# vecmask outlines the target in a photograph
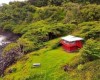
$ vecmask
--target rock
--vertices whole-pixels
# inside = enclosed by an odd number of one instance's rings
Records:
[[[12,73],[13,71],[11,68],[8,72],[8,73]]]
[[[72,70],[70,66],[68,65],[64,65],[63,68],[65,72],[67,71],[71,71]]]

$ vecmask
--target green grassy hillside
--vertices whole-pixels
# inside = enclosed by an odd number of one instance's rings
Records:
[[[56,40],[52,40],[46,43],[47,47],[34,52],[32,52],[26,55],[22,58],[15,63],[17,64],[14,64],[8,68],[6,69],[5,74],[7,76],[4,76],[3,80],[80,80],[78,79],[85,80],[83,79],[88,80],[99,80],[99,76],[100,68],[99,70],[100,65],[99,64],[100,60],[92,61],[93,62],[88,62],[85,64],[79,64],[76,68],[71,70],[72,71],[65,72],[64,69],[64,65],[68,64],[73,63],[73,65],[78,62],[76,59],[80,58],[80,54],[79,52],[69,53],[65,51],[64,51],[62,47],[59,47],[55,49],[52,49],[52,45],[56,43],[58,39],[54,39]],[[33,67],[33,63],[41,63],[41,66],[36,68]],[[12,70],[12,72],[9,71]]]
[[[65,52],[60,46],[60,48],[54,49],[45,48],[37,51],[35,52],[33,52],[27,55],[18,61],[18,62],[7,69],[5,74],[7,75],[4,78],[4,80],[8,80],[6,79],[13,80],[34,80],[32,79],[37,80],[55,80],[55,79],[59,80],[63,80],[68,78],[66,73],[64,72],[63,67],[66,63],[69,63],[74,56],[78,55],[78,53],[69,53]],[[41,66],[37,68],[33,68],[33,63],[41,63]],[[55,44],[53,43],[57,40],[53,40],[51,41],[50,41],[48,45],[50,45]],[[14,69],[15,71],[11,73],[9,73],[10,68],[11,69]]]
[[[27,0],[29,1],[21,2],[11,2],[8,4],[3,4],[3,6],[0,6],[0,29],[1,29],[6,32],[10,32],[20,37],[14,42],[8,45],[3,49],[2,56],[5,60],[6,61],[1,63],[0,65],[0,75],[4,74],[0,79],[7,80],[99,80],[100,78],[100,73],[99,75],[100,69],[100,39],[100,1],[98,0],[92,1],[94,0],[38,0],[32,1],[34,0]],[[69,53],[63,50],[61,46],[59,46],[60,37],[70,35],[78,36],[84,38],[83,44],[84,44],[83,48],[77,51],[78,52]],[[33,63],[41,63],[41,66],[37,68],[33,68]],[[5,64],[5,65],[2,70],[1,64]],[[66,71],[63,70],[67,67]]]

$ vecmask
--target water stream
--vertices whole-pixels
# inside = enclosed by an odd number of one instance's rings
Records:
[[[1,35],[0,36],[0,46],[2,46],[6,44],[10,43],[10,41],[7,41],[6,38],[8,37]]]
[[[4,71],[7,67],[9,64],[10,66],[9,61],[6,60],[7,56],[3,57],[5,56],[2,56],[2,52],[3,50],[9,43],[16,42],[16,41],[19,37],[19,36],[9,31],[3,31],[1,28],[0,31],[0,75],[3,75]]]
[[[12,42],[15,42],[19,37],[19,36],[8,31],[3,31],[1,28],[0,31],[0,56],[2,52],[2,51],[6,45],[7,45]]]
[[[2,35],[0,35],[0,54],[2,53],[2,49],[5,48],[3,47],[10,43],[10,41],[8,41],[6,36]]]

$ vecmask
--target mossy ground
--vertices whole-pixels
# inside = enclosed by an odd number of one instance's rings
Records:
[[[42,49],[35,52],[33,52],[27,55],[21,59],[15,64],[8,68],[5,73],[6,73],[6,77],[5,75],[4,80],[34,80],[32,79],[37,80],[57,80],[55,79],[61,80],[61,77],[63,77],[62,80],[64,80],[68,78],[67,75],[67,74],[68,73],[64,72],[63,67],[65,64],[70,62],[72,58],[78,54],[79,53],[68,53],[61,48],[63,47],[58,47],[60,48],[50,50],[47,48]],[[33,68],[33,63],[41,63],[41,66],[37,68]],[[53,40],[51,41],[50,42],[49,40],[48,45],[51,45],[56,42],[58,40]],[[17,69],[12,73],[8,73],[9,69]],[[52,42],[52,44],[50,43]]]
[[[74,60],[72,59],[79,58],[80,53],[79,52],[69,53],[65,51],[64,51],[62,47],[57,47],[59,48],[52,49],[53,45],[55,44],[59,41],[59,37],[58,39],[51,40],[47,42],[46,43],[46,47],[44,47],[44,48],[37,51],[35,51],[26,55],[19,60],[8,68],[7,68],[5,72],[5,77],[4,75],[3,80],[80,80],[78,79],[83,80],[99,80],[99,76],[100,76],[99,74],[100,70],[99,66],[100,66],[99,64],[100,60],[92,61],[86,63],[81,65],[81,68],[78,67],[73,70],[69,72],[65,72],[63,68],[63,66],[67,64],[68,63],[74,62],[72,61]],[[33,63],[41,63],[41,66],[36,68],[33,67]],[[9,70],[13,70],[12,73],[9,73]]]

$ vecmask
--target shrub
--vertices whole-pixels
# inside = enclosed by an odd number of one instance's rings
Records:
[[[50,49],[55,49],[59,47],[60,45],[60,41],[58,41],[50,47],[52,48]]]
[[[19,48],[18,44],[14,43],[12,43],[8,45],[4,48],[3,53],[3,55],[7,55],[7,53],[13,50],[15,50],[15,51]]]
[[[78,30],[79,30],[77,34],[79,34],[77,35],[85,38],[85,40],[92,38],[95,39],[99,38],[100,30],[100,25],[98,20],[98,22],[94,21],[92,22],[84,22],[78,25]]]
[[[27,39],[20,38],[17,42],[17,43],[20,47],[23,53],[26,53],[31,51],[34,50],[34,44],[30,41]]]
[[[12,68],[8,70],[8,73],[11,73],[16,72],[17,69],[16,68]]]
[[[77,23],[78,21],[79,23],[81,18],[79,18],[81,14],[80,13],[81,8],[81,4],[75,3],[68,3],[63,5],[64,9],[66,12],[65,18],[64,19],[64,23],[68,23],[75,22]]]
[[[72,60],[69,64],[69,66],[73,69],[78,68],[78,65],[82,64],[80,65],[82,65],[87,62],[88,62],[88,59],[84,58],[83,58],[81,54],[78,55],[72,59]]]
[[[100,5],[94,5],[96,4],[92,5],[87,5],[82,8],[80,12],[80,14],[82,17],[83,21],[93,21],[94,20],[99,21],[100,19]]]
[[[79,64],[77,68],[80,72],[83,68],[83,65],[81,64]]]
[[[84,46],[81,50],[82,57],[85,58],[89,58],[87,59],[92,60],[100,58],[100,43],[94,40],[90,39],[88,40],[87,40]]]
[[[48,0],[28,0],[29,3],[36,6],[41,7],[42,6],[46,6],[48,4]]]

